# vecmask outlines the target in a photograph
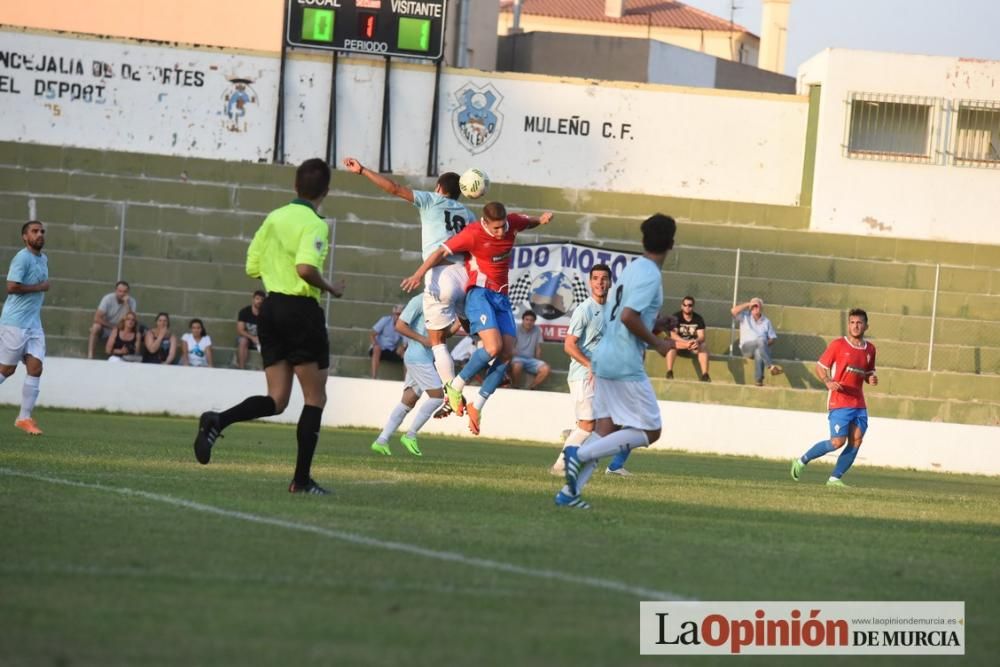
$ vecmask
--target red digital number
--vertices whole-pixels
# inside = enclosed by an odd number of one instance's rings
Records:
[[[359,14],[359,29],[360,37],[366,39],[373,39],[375,35],[376,17],[374,14]]]

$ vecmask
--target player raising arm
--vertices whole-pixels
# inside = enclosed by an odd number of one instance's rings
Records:
[[[434,192],[413,190],[365,167],[355,158],[347,156],[342,163],[352,172],[363,176],[385,192],[413,204],[420,213],[422,255],[425,259],[477,217],[460,201],[459,175],[453,172],[446,172],[439,177]],[[442,381],[449,382],[454,376],[454,363],[445,343],[456,320],[464,317],[465,286],[467,278],[464,255],[443,256],[424,276],[424,298],[422,307],[435,368]]]
[[[517,233],[549,223],[553,216],[549,211],[536,218],[517,214],[508,214],[502,202],[491,202],[484,207],[482,219],[466,228],[428,256],[415,273],[400,284],[405,291],[412,291],[419,286],[424,275],[447,256],[463,252],[469,254],[466,311],[470,324],[470,333],[479,335],[483,347],[477,349],[459,375],[444,386],[451,409],[461,416],[466,409],[462,390],[466,383],[492,363],[477,397],[468,409],[470,431],[478,436],[480,430],[481,412],[488,398],[501,384],[516,343],[516,329],[509,297],[509,261]]]

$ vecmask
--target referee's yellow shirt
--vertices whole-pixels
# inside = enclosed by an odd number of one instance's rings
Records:
[[[303,264],[314,266],[322,272],[322,266],[329,250],[329,229],[324,219],[320,217],[310,203],[301,199],[295,199],[289,204],[271,212],[255,234],[247,253],[246,272],[250,277],[261,278],[267,291],[297,296],[310,296],[318,300],[321,295],[321,290],[306,283],[297,273],[296,265]]]

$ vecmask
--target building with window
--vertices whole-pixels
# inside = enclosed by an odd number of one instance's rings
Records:
[[[501,0],[497,34],[507,35],[513,32],[537,32],[631,38],[657,41],[735,62],[756,65],[761,40],[741,25],[674,0],[522,0],[521,4],[510,0]]]
[[[809,94],[813,111],[806,140],[806,177],[812,169],[813,186],[804,192],[804,205],[811,205],[811,228],[819,231],[974,242],[984,241],[1000,210],[1000,61],[832,49],[827,49],[804,63],[797,72],[799,93]]]
[[[783,65],[783,31],[773,31],[771,54],[775,64],[771,72],[757,67],[758,55],[767,44],[739,24],[672,0],[501,0],[498,26],[499,42],[496,66],[498,70],[609,80],[769,92],[792,93],[795,87],[794,79],[779,73]],[[788,0],[767,0],[765,16],[772,17],[771,4],[787,8]],[[764,25],[779,24],[787,19],[787,11]]]

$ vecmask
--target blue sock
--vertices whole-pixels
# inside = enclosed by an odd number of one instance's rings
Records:
[[[854,462],[860,447],[855,447],[845,443],[844,449],[838,458],[832,477],[839,479],[848,471]]]
[[[809,449],[800,459],[803,464],[807,464],[811,460],[818,458],[836,449],[833,445],[830,440],[827,440],[818,442]]]
[[[492,358],[486,351],[485,348],[478,348],[470,358],[468,362],[462,370],[459,375],[466,383],[470,382],[474,377],[488,366]]]
[[[631,450],[625,450],[627,451],[617,453],[608,466],[609,469],[614,471],[623,468],[630,455]]]
[[[495,361],[488,372],[478,393],[483,396],[488,397],[498,388],[503,381],[507,366],[508,364]]]

